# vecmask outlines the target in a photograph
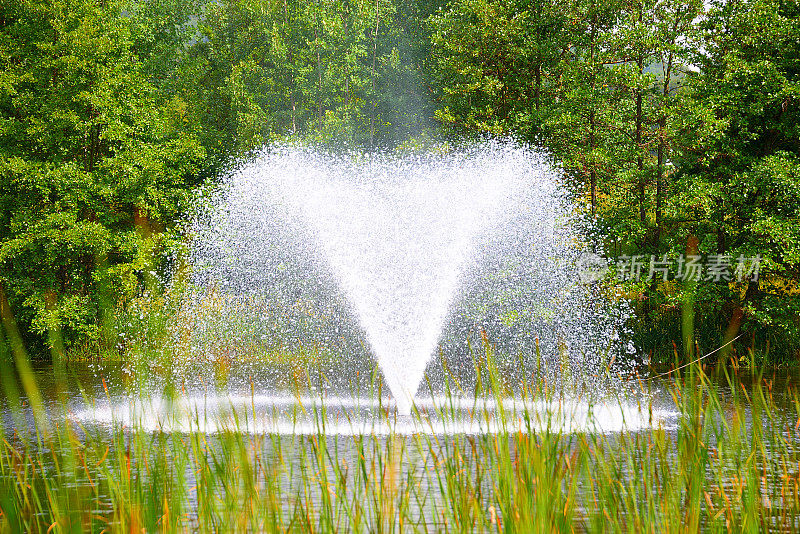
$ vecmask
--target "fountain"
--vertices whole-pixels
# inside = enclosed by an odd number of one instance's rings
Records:
[[[573,209],[541,155],[511,143],[494,141],[456,150],[404,155],[331,154],[315,148],[288,146],[269,149],[228,176],[222,185],[206,196],[193,230],[194,283],[201,303],[209,292],[222,301],[221,311],[203,321],[203,310],[192,348],[193,359],[219,358],[209,347],[224,338],[232,341],[223,353],[226,358],[247,359],[245,352],[276,343],[289,352],[310,341],[333,352],[325,380],[366,367],[373,357],[401,415],[408,415],[427,370],[429,388],[444,387],[443,362],[468,381],[474,373],[463,341],[473,335],[493,338],[506,356],[508,375],[549,377],[550,382],[598,383],[598,371],[614,359],[625,312],[580,280],[575,261],[586,251],[575,229]]]
[[[104,376],[98,402],[71,407],[76,419],[90,424],[134,426],[155,431],[215,431],[229,429],[260,433],[345,435],[466,434],[553,429],[565,431],[614,431],[647,427],[670,414],[645,413],[620,374],[631,371],[633,348],[623,340],[628,309],[582,266],[598,267],[579,231],[582,219],[542,155],[510,142],[492,141],[422,153],[334,153],[308,146],[277,146],[264,151],[200,194],[190,228],[189,277],[166,293],[176,314],[168,326],[173,335],[164,364],[128,358],[137,382],[109,397]]]

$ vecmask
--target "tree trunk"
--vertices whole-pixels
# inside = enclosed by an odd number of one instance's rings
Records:
[[[287,0],[283,0],[284,16],[284,42],[287,52],[287,65],[290,70],[289,82],[289,86],[288,90],[289,94],[291,111],[292,133],[295,134],[297,130],[296,125],[296,104],[294,94],[295,88],[293,66],[293,58],[292,54],[288,28],[289,28],[289,21]]]
[[[744,307],[749,300],[757,288],[757,283],[749,281],[744,297],[740,300],[735,298],[732,304],[733,309],[723,339],[723,347],[720,351],[720,361],[725,362],[730,359],[733,352],[733,341],[739,334],[744,315]]]
[[[656,188],[656,204],[655,219],[654,242],[654,247],[657,252],[659,248],[663,213],[662,197],[663,193],[664,166],[665,148],[665,142],[663,137],[663,133],[665,126],[665,119],[661,118],[659,122],[659,139],[657,151]]]
[[[590,187],[591,207],[591,211],[593,218],[596,214],[597,208],[597,175],[594,163],[590,160]],[[589,118],[590,120],[590,130],[589,134],[590,140],[590,149],[593,153],[596,147],[595,128],[595,111],[591,109]]]
[[[637,86],[635,90],[636,111],[635,124],[635,145],[638,177],[639,215],[641,225],[646,226],[645,194],[646,194],[646,182],[644,174],[644,160],[641,152],[642,148],[643,112],[643,97],[641,87]],[[644,58],[640,55],[637,61],[637,65],[639,70],[639,74],[643,76],[643,68]]]
[[[590,37],[590,57],[591,79],[590,84],[592,101],[590,105],[589,120],[589,141],[591,157],[589,161],[590,167],[590,180],[591,212],[593,217],[596,216],[597,208],[597,177],[596,162],[594,161],[596,145],[596,112],[594,99],[595,97],[596,78],[595,67],[595,54],[597,27],[596,13],[593,2],[591,8],[592,15]]]
[[[694,322],[695,318],[694,305],[694,296],[696,281],[687,281],[683,290],[682,315],[682,335],[685,355],[688,361],[693,360],[695,354],[694,345]],[[687,238],[686,256],[696,255],[699,249],[699,239],[692,234]]]
[[[314,32],[316,45],[317,65],[318,78],[317,91],[318,119],[321,126],[323,119],[322,85],[322,68],[319,35],[319,14],[317,14],[317,23],[315,26]]]
[[[378,38],[379,20],[379,0],[375,0],[375,22],[374,41],[372,62],[371,75],[372,103],[372,110],[370,122],[370,147],[372,147],[374,142],[376,111],[377,106],[375,86],[375,76]]]
[[[656,180],[656,203],[654,245],[657,251],[659,247],[663,221],[663,197],[665,193],[664,189],[665,167],[665,161],[667,153],[667,146],[665,137],[666,123],[666,112],[665,108],[670,89],[670,82],[673,59],[673,54],[671,51],[668,55],[664,72],[664,79],[662,89],[662,100],[658,125],[658,138],[657,157]]]

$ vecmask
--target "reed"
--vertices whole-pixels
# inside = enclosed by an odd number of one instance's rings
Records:
[[[201,432],[203,413],[196,413],[192,427],[182,432],[151,431],[140,425],[84,428],[71,419],[63,404],[22,406],[6,392],[7,422],[0,426],[0,532],[408,532],[663,532],[800,530],[800,400],[794,387],[779,388],[791,401],[776,403],[777,383],[760,372],[748,377],[726,368],[706,369],[695,365],[666,383],[679,414],[675,427],[607,433],[563,430],[556,412],[531,411],[517,406],[488,413],[480,399],[501,401],[503,387],[487,353],[481,391],[477,391],[474,417],[492,418],[499,426],[496,432],[475,435],[434,433],[339,436],[327,434],[325,405],[306,408],[317,425],[314,433],[254,434],[245,430],[256,408],[231,410],[226,428],[212,434]],[[523,391],[529,401],[551,394],[531,383]],[[426,415],[417,409],[413,416],[423,426]],[[381,412],[390,424],[394,414]]]

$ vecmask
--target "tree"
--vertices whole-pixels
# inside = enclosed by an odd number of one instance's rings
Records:
[[[673,211],[683,213],[689,230],[700,238],[702,251],[730,256],[762,257],[759,281],[747,280],[742,284],[716,285],[708,288],[707,308],[715,308],[728,319],[722,327],[728,340],[736,336],[745,322],[754,334],[757,326],[766,327],[773,342],[780,341],[785,347],[797,347],[800,336],[798,291],[800,278],[800,84],[800,7],[797,3],[774,0],[739,0],[714,4],[708,14],[694,60],[700,71],[690,79],[680,110],[680,150],[674,155],[679,168],[676,178]]]
[[[131,30],[133,19],[123,14],[122,3],[108,3],[25,0],[4,4],[0,9],[0,118],[0,281],[20,321],[38,335],[62,329],[67,341],[98,341],[101,337],[99,318],[109,298],[135,291],[146,262],[145,257],[168,234],[154,235],[153,229],[168,229],[186,204],[204,154],[195,136],[186,131],[185,103],[177,96],[160,93],[148,80],[134,51]]]
[[[440,107],[435,114],[440,121],[472,130],[500,135],[512,133],[531,140],[541,135],[544,112],[548,102],[548,79],[568,45],[564,39],[567,16],[557,3],[547,0],[516,1],[512,0],[458,0],[431,17],[433,77],[439,91]]]
[[[546,124],[548,135],[547,145],[563,167],[574,188],[580,190],[580,184],[586,184],[591,215],[597,216],[599,208],[598,191],[608,194],[613,183],[612,177],[622,161],[627,160],[622,140],[624,134],[625,102],[616,79],[616,72],[610,67],[619,63],[611,31],[615,26],[620,15],[618,7],[613,4],[590,0],[576,3],[570,13],[570,40],[564,44],[564,52],[558,67],[558,79],[553,109]]]

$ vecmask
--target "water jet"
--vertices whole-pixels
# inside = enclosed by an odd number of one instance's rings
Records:
[[[576,210],[559,185],[557,176],[540,154],[510,142],[493,141],[431,154],[333,154],[314,147],[286,146],[271,148],[230,174],[219,187],[206,196],[193,229],[192,256],[194,297],[186,302],[197,323],[190,353],[194,362],[214,359],[221,339],[230,341],[225,357],[248,359],[244,351],[273,342],[290,352],[313,342],[332,354],[324,367],[305,366],[312,382],[344,395],[356,380],[374,398],[375,377],[367,372],[373,359],[399,414],[410,414],[415,395],[440,393],[457,381],[464,392],[477,384],[475,348],[482,345],[477,332],[493,341],[511,395],[520,378],[534,376],[559,386],[600,387],[603,366],[618,352],[627,350],[620,337],[626,313],[621,305],[611,303],[593,286],[582,282],[575,263],[587,248],[575,226]],[[214,314],[203,308],[212,293],[220,304]]]

